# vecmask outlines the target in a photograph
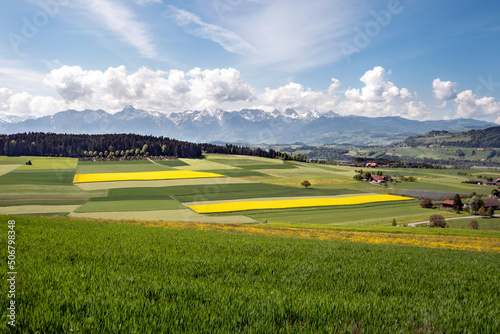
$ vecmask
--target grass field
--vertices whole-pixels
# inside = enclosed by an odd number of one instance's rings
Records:
[[[478,222],[480,230],[487,230],[500,231],[500,218],[479,217],[474,219],[462,219],[450,221],[447,222],[450,228],[457,229],[469,229],[469,225],[472,220],[476,220]]]
[[[500,310],[498,306],[500,276],[499,253],[480,252],[307,239],[222,233],[81,221],[59,220],[36,217],[16,217],[16,311],[17,327],[8,330],[6,321],[0,322],[0,331],[20,333],[117,332],[138,333],[213,332],[281,333],[290,332],[315,333],[327,332],[338,333],[496,333],[500,331]],[[0,233],[7,234],[7,217],[0,217]],[[0,272],[0,279],[6,282],[6,270]],[[2,256],[7,257],[7,247],[2,247]],[[4,305],[9,301],[4,293]]]
[[[154,200],[150,199],[146,200],[140,200],[136,199],[132,200],[110,201],[111,200],[100,201],[96,199],[88,202],[73,212],[75,213],[98,212],[117,212],[140,211],[168,210],[185,209],[185,207],[177,201],[172,199],[165,198]]]
[[[72,184],[75,173],[75,171],[71,169],[55,169],[49,170],[45,169],[35,170],[21,170],[17,169],[9,173],[0,176],[0,185],[17,185],[21,184],[46,185],[57,185]]]

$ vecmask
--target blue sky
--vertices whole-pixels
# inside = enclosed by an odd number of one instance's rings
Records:
[[[225,109],[260,108],[267,110],[293,108],[301,112],[312,110],[371,116],[399,116],[416,119],[474,118],[500,122],[500,1],[433,1],[391,0],[387,1],[289,0],[198,0],[194,1],[142,0],[3,0],[0,16],[0,113],[34,117],[51,114],[67,109],[103,109],[113,113],[128,105],[150,110],[169,112],[190,109],[221,108]]]

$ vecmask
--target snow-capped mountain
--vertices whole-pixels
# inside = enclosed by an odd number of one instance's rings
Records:
[[[470,119],[463,119],[440,121],[417,121],[396,117],[384,117],[372,118],[357,116],[342,116],[332,111],[325,113],[314,111],[299,113],[291,108],[284,111],[275,110],[271,112],[256,109],[245,109],[237,111],[225,111],[221,109],[195,110],[167,114],[156,111],[147,111],[128,106],[118,113],[110,114],[103,110],[63,111],[53,115],[32,119],[6,122],[0,117],[0,132],[8,134],[22,132],[86,133],[91,134],[116,133],[133,133],[168,137],[195,142],[218,142],[260,144],[268,144],[301,142],[309,144],[345,143],[364,145],[371,144],[386,144],[404,139],[409,136],[423,134],[433,130],[461,131],[491,127],[497,124]]]

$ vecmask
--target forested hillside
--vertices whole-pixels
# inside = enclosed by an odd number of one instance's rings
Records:
[[[459,133],[451,133],[444,131],[434,131],[425,136],[411,137],[405,140],[404,143],[412,147],[422,146],[432,144],[436,144],[450,146],[474,148],[500,148],[500,126],[497,126],[481,130],[475,130]]]

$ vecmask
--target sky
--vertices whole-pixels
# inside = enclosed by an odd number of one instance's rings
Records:
[[[331,110],[343,115],[380,116],[398,116],[415,120],[473,118],[500,123],[500,1],[440,0],[349,0],[199,0],[187,1],[165,0],[2,0],[0,15],[0,116],[40,117],[69,109],[102,109],[114,114],[127,106],[170,113],[186,110],[259,108],[268,111],[292,108],[299,112]]]

